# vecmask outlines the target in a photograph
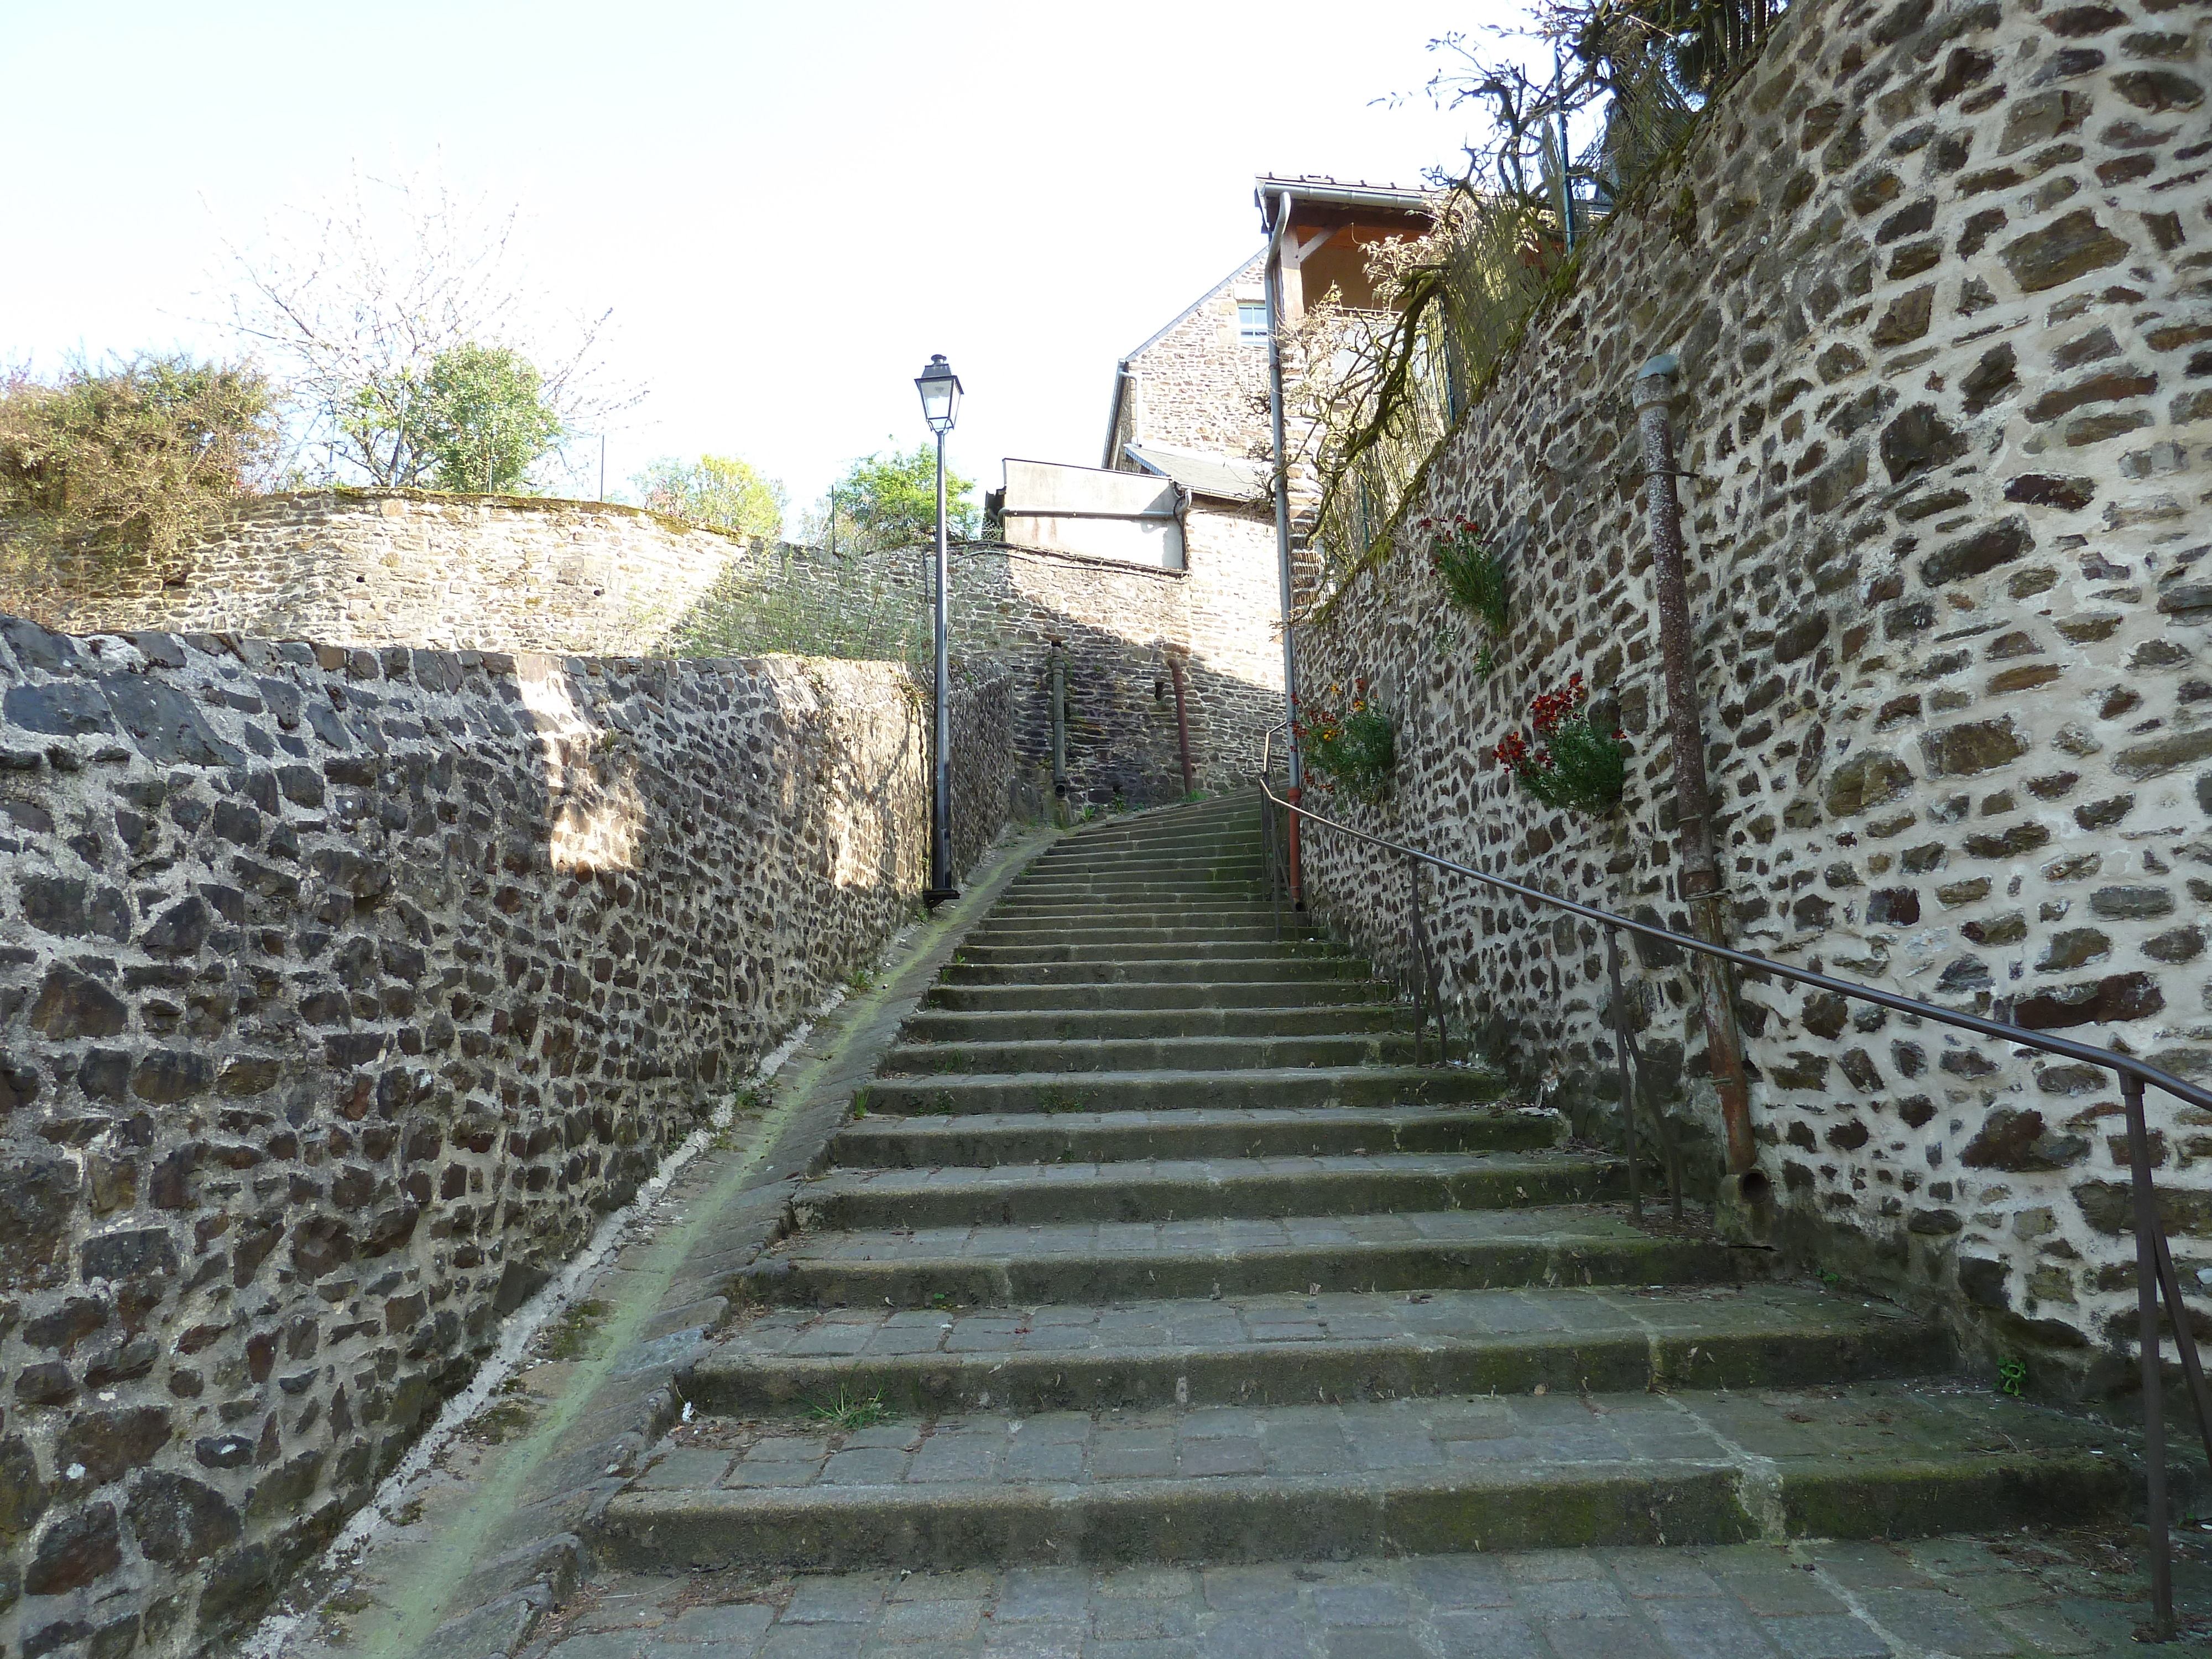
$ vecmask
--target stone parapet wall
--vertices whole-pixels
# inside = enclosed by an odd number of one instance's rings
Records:
[[[840,641],[836,649],[927,662],[931,592],[927,552],[908,548],[834,556],[817,549],[752,544],[631,507],[554,500],[338,490],[264,497],[240,503],[174,570],[0,572],[0,600],[57,627],[86,632],[167,632],[306,637],[348,648],[416,646],[513,652],[663,653],[679,647],[698,610],[758,602],[766,635]],[[1066,641],[1079,696],[1071,708],[1073,794],[1093,804],[1170,800],[1182,792],[1172,696],[1155,696],[1172,649],[1188,659],[1194,764],[1206,787],[1224,787],[1246,775],[1261,724],[1279,719],[1280,664],[1273,533],[1264,512],[1206,505],[1188,515],[1187,571],[1172,573],[981,544],[954,551],[954,647],[969,678],[1008,673],[1024,766],[1049,766],[1049,641]]]
[[[1200,504],[1187,516],[1188,568],[1181,572],[979,542],[954,548],[951,556],[951,638],[957,678],[1006,678],[1016,756],[1026,773],[1050,777],[1052,649],[1059,644],[1066,672],[1069,798],[1080,805],[1149,805],[1180,798],[1182,785],[1170,658],[1183,660],[1194,781],[1203,789],[1239,787],[1256,767],[1263,727],[1282,720],[1280,645],[1273,621],[1279,610],[1273,526],[1264,507],[1243,510]],[[925,626],[933,595],[933,556],[925,550],[899,549],[836,559],[799,549],[776,572],[787,604],[833,609],[840,592],[858,588],[908,592]]]
[[[170,566],[0,570],[0,607],[67,631],[225,632],[374,647],[400,642],[442,648],[619,655],[660,649],[690,608],[751,550],[743,539],[623,505],[544,498],[339,489],[281,494],[240,500]]]
[[[2185,1077],[2212,1078],[2212,998],[2204,911],[2212,900],[2212,599],[2207,453],[2212,444],[2212,131],[2205,110],[2208,14],[2152,0],[2087,5],[1797,0],[1758,67],[1711,114],[1674,172],[1620,214],[1434,462],[1386,560],[1352,579],[1300,641],[1306,684],[1365,677],[1399,724],[1401,758],[1390,805],[1337,810],[1442,853],[1583,900],[1683,927],[1632,376],[1656,352],[1680,356],[1678,433],[1702,712],[1735,942],[1759,953],[2145,1054]],[[1783,1241],[1951,1310],[1972,1352],[2024,1358],[2034,1388],[2059,1395],[2126,1385],[2134,1311],[2124,1144],[2110,1076],[1771,982],[1740,988],[1756,1123]],[[1601,940],[1588,927],[1445,884],[1427,899],[1468,1025],[1596,1129],[1618,1133]],[[1623,809],[1599,823],[1536,807],[1486,757],[1536,693],[1577,672],[1617,692],[1635,755]],[[1686,975],[1663,952],[1631,957],[1644,1036],[1705,1182],[1717,1174],[1717,1114]],[[1445,605],[1415,521],[1467,514],[1481,523],[1510,568],[1515,615],[1500,671],[1476,672],[1471,625]],[[2152,1128],[2183,1277],[2212,1262],[2212,1121],[2154,1095]],[[1363,947],[1403,957],[1405,880],[1340,838],[1308,840],[1315,890]]]
[[[1282,719],[1280,647],[1270,621],[1279,613],[1273,525],[1261,513],[1194,509],[1187,519],[1188,569],[1181,574],[983,547],[956,557],[952,577],[954,636],[984,659],[1006,665],[1014,691],[1016,749],[1028,765],[1050,772],[1052,645],[1058,641],[1065,654],[1067,690],[1067,762],[1070,799],[1079,805],[1147,805],[1181,798],[1183,789],[1171,657],[1182,659],[1194,783],[1204,790],[1240,787],[1255,769],[1264,727]]]
[[[914,914],[927,869],[926,698],[908,672],[884,665],[809,661],[585,659],[160,635],[73,639],[0,619],[0,1218],[10,1242],[0,1261],[0,1642],[8,1652],[185,1653],[220,1641],[257,1612],[283,1575],[325,1544],[494,1342],[496,1328],[773,1046]],[[960,857],[971,858],[1000,827],[1011,769],[1006,687],[989,683],[957,694]]]

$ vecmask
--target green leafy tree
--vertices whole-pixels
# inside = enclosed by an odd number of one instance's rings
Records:
[[[185,354],[143,353],[101,364],[74,358],[51,380],[17,369],[0,380],[0,527],[16,556],[76,550],[109,557],[173,555],[227,500],[268,487],[280,447],[273,388],[252,363],[200,362]]]
[[[384,488],[439,485],[451,489],[513,488],[552,450],[539,447],[520,465],[512,458],[539,442],[545,425],[526,408],[511,382],[534,379],[529,403],[553,416],[555,434],[604,430],[609,416],[637,403],[642,391],[610,382],[602,359],[609,313],[568,314],[538,291],[512,245],[519,213],[484,198],[455,197],[434,169],[388,180],[356,176],[344,191],[313,210],[284,211],[253,246],[228,242],[231,325],[283,374],[294,447],[302,459],[319,454],[325,473]],[[494,434],[489,462],[482,439]]]
[[[818,508],[816,539],[827,540],[830,507],[834,506],[836,541],[841,550],[871,550],[933,543],[936,519],[936,453],[934,445],[924,441],[909,452],[893,449],[855,461],[833,486],[831,499]],[[979,527],[980,510],[969,497],[975,484],[947,470],[947,532],[955,538],[971,538]]]
[[[548,400],[543,379],[534,366],[511,348],[465,343],[439,354],[432,362],[407,416],[417,434],[417,447],[431,461],[433,478],[439,489],[513,494],[530,488],[532,469],[556,447],[562,433],[562,419]]]
[[[737,534],[773,539],[781,537],[787,494],[781,480],[769,479],[742,459],[708,454],[690,464],[669,457],[655,460],[633,479],[644,506],[652,510]]]

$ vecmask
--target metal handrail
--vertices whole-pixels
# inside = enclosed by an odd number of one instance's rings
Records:
[[[1273,728],[1265,739],[1257,784],[1267,801],[1304,820],[1374,847],[1585,919],[1607,928],[1613,983],[1613,1011],[1623,1074],[1623,1117],[1633,1195],[1636,1174],[1634,1103],[1627,1095],[1626,1046],[1632,1040],[1618,980],[1616,937],[1621,929],[1723,962],[1747,973],[1768,975],[1999,1040],[2109,1069],[2118,1076],[2126,1115],[2137,1261],[2139,1337],[2146,1446],[2146,1493],[2154,1542],[2152,1581],[2154,1626],[2166,1640],[2174,1634],[2163,1410],[2163,1377],[2158,1308],[2162,1296],[2205,1445],[2209,1464],[2212,1464],[2212,1402],[2156,1206],[2142,1093],[2147,1084],[2196,1106],[2212,1110],[2212,1092],[2121,1051],[2041,1034],[2006,1022],[1962,1012],[1871,986],[1783,963],[1567,898],[1354,828],[1276,795],[1268,782]],[[1679,1172],[1669,1157],[1679,1213]]]

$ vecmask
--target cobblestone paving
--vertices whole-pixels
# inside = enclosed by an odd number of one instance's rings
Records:
[[[1042,1569],[909,1575],[883,1571],[754,1583],[726,1574],[690,1578],[611,1577],[568,1619],[546,1650],[546,1659],[1879,1659],[1883,1656],[2192,1656],[2212,1650],[2212,1569],[2202,1549],[2183,1555],[2176,1578],[2198,1634],[2162,1649],[2132,1641],[2146,1596],[2124,1534],[1674,1549],[1605,1549],[1209,1568]]]

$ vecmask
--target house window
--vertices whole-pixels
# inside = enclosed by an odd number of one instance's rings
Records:
[[[1238,337],[1241,343],[1249,344],[1263,344],[1267,341],[1267,309],[1264,301],[1237,301]]]

